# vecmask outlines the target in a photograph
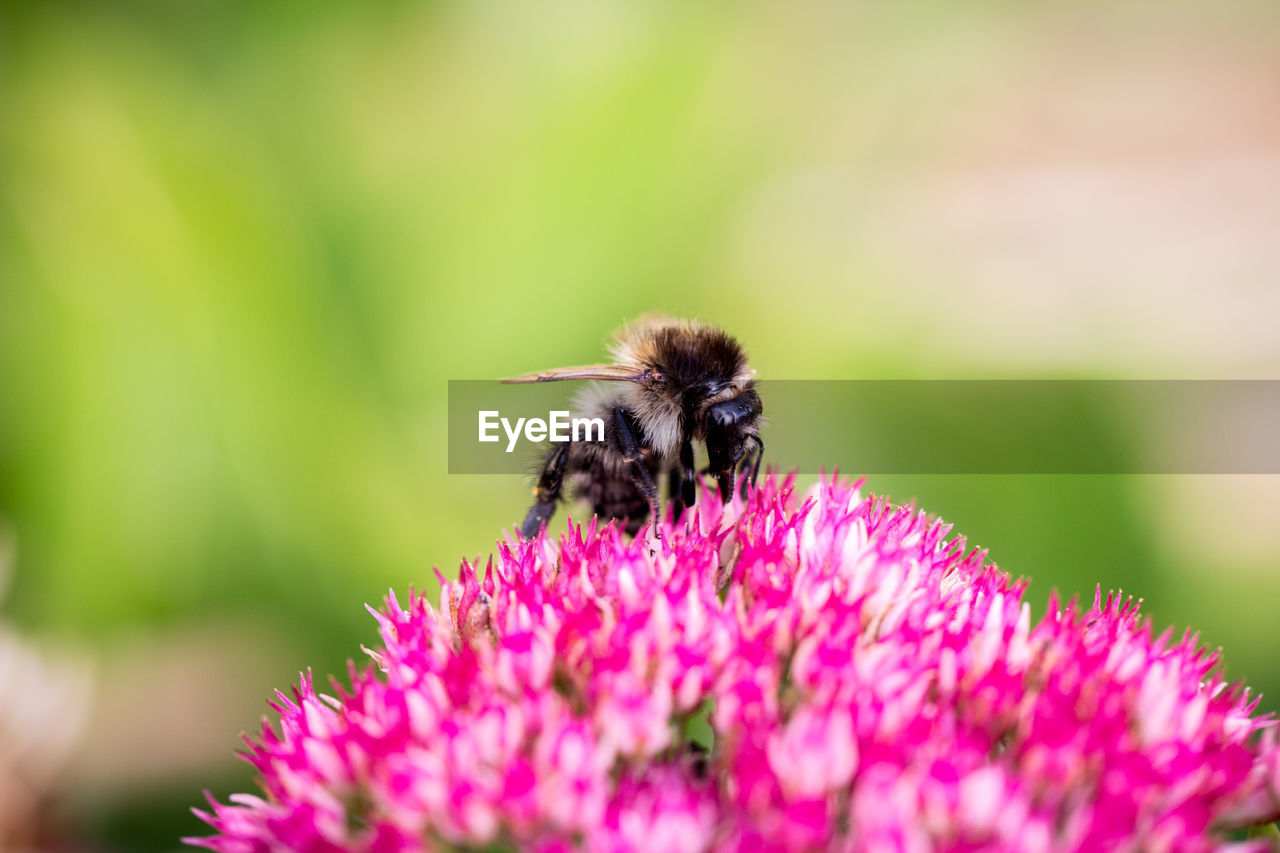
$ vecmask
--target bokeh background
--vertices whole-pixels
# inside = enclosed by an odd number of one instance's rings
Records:
[[[4,2],[0,18],[0,848],[106,851],[169,850],[202,827],[187,811],[202,795],[251,789],[236,733],[256,728],[272,688],[288,686],[304,668],[337,673],[377,635],[363,606],[484,552],[524,512],[528,486],[515,477],[446,475],[446,382],[594,360],[619,321],[654,309],[716,322],[745,340],[762,378],[1280,378],[1280,6],[1272,0],[1109,2],[506,2]],[[1264,691],[1263,708],[1279,708],[1280,483],[1269,477],[892,477],[868,485],[947,517],[1011,573],[1032,578],[1031,600],[1118,587],[1143,597],[1157,628],[1193,625],[1226,651],[1227,672]],[[1127,435],[1120,452],[1163,437]]]

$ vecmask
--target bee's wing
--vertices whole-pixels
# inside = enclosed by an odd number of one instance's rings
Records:
[[[590,365],[570,367],[556,368],[499,380],[504,383],[529,383],[574,380],[593,380],[639,382],[648,382],[660,378],[652,369],[621,365]]]

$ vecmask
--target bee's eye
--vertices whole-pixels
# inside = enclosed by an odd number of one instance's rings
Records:
[[[740,398],[736,398],[713,405],[707,409],[707,417],[711,423],[721,428],[730,428],[754,413],[753,407],[749,402]]]

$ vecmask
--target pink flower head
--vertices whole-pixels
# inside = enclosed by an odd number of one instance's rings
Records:
[[[798,499],[789,480],[772,478],[726,506],[709,493],[678,524],[664,523],[661,541],[625,538],[614,525],[574,527],[560,540],[504,541],[484,568],[464,563],[457,581],[442,582],[439,607],[412,593],[405,607],[392,595],[377,617],[383,646],[330,697],[317,692],[309,676],[273,706],[280,719],[249,746],[265,795],[242,795],[198,813],[219,834],[187,841],[224,853],[479,849],[640,851],[773,850],[920,851],[1189,851],[1273,849],[1236,831],[1280,816],[1280,748],[1245,689],[1225,684],[1194,636],[1153,635],[1130,600],[1098,594],[1090,607],[1052,602],[1034,626],[1022,589],[938,521],[832,478]]]

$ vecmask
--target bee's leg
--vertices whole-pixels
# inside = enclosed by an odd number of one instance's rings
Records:
[[[668,483],[668,502],[672,509],[673,520],[679,519],[685,508],[692,506],[696,500],[696,485],[697,479],[692,442],[688,436],[682,440],[678,464],[670,469]]]
[[[617,450],[627,464],[631,480],[648,504],[655,534],[660,537],[660,518],[658,492],[649,471],[640,457],[640,448],[629,421],[627,411],[620,406],[613,409],[614,428],[612,436]]]
[[[533,538],[549,520],[553,514],[563,486],[563,475],[569,455],[570,442],[559,444],[549,453],[534,489],[535,502],[528,512],[520,528],[520,538],[527,540]]]
[[[764,451],[764,442],[757,436],[752,436],[750,440],[754,443],[753,454],[754,458],[750,462],[750,477],[749,481],[744,478],[741,487],[741,494],[744,500],[746,499],[748,482],[752,486],[756,485]],[[747,463],[744,459],[743,466],[743,470],[747,471]]]
[[[687,435],[683,440],[680,451],[679,466],[682,474],[681,498],[685,506],[692,506],[696,500],[696,492],[697,474],[693,447],[691,439]]]
[[[675,515],[678,517],[681,505],[681,490],[682,472],[679,465],[672,467],[667,474],[667,492],[668,504],[675,508]]]

